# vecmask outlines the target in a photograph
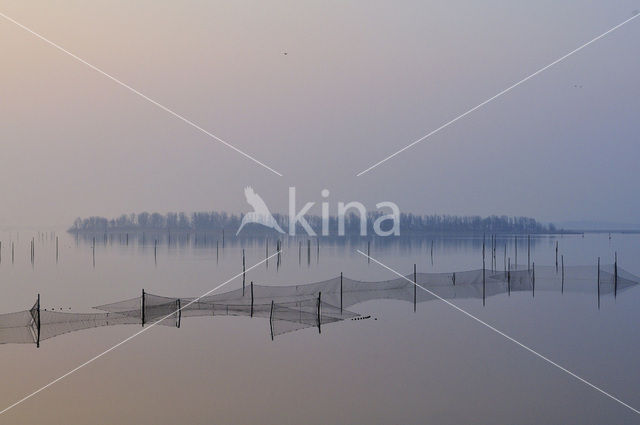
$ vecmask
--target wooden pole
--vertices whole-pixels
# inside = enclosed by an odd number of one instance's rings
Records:
[[[254,301],[253,280],[252,282],[251,280],[250,286],[251,298],[251,302],[250,317],[253,317]]]
[[[555,252],[555,257],[556,273],[558,270],[558,241],[556,241]]]
[[[320,334],[321,332],[321,293],[320,291],[318,295],[317,308],[317,318],[318,330]]]
[[[452,275],[452,281],[454,287],[456,283],[456,275],[454,271]]]
[[[507,245],[505,242],[504,249],[504,258],[503,263],[504,261],[504,267],[505,273],[506,275],[507,269]]]
[[[370,241],[368,241],[367,248],[367,258],[369,264],[370,262]]]
[[[179,297],[176,301],[176,327],[179,328],[180,328],[181,320],[181,301]]]
[[[533,262],[532,269],[532,296],[535,297],[535,262]]]
[[[145,293],[144,289],[142,289],[141,304],[141,323],[143,327],[145,323]]]
[[[433,265],[433,254],[434,242],[435,241],[431,240],[431,250],[430,254],[431,260],[431,265]]]
[[[600,257],[598,257],[597,274],[597,294],[598,310],[600,307]]]
[[[508,294],[510,297],[510,280],[511,276],[510,267],[510,258],[509,256],[508,261],[507,276],[508,290]]]
[[[561,293],[563,293],[565,276],[564,269],[564,257],[562,254],[561,259],[561,272],[562,278],[561,289]]]
[[[41,324],[40,309],[41,311],[40,302],[40,294],[38,294],[37,297],[37,310],[36,308],[37,316],[36,326],[37,332],[37,338],[36,340],[37,348],[39,348],[40,342]]]
[[[483,307],[485,304],[486,293],[485,272],[485,240],[483,235],[482,255],[482,278],[483,298]]]
[[[614,298],[618,297],[617,296],[617,288],[618,276],[617,257],[617,251],[615,252],[614,267]]]
[[[527,250],[528,266],[528,270],[530,270],[531,269],[530,264],[531,266],[530,259],[530,235],[527,235]]]
[[[270,326],[271,336],[272,342],[274,338],[273,327],[273,315],[274,305],[274,301],[272,300],[271,304],[270,315],[269,322],[270,320]]]
[[[242,253],[242,268],[243,272],[242,276],[243,280],[243,297],[245,294],[245,280],[246,276],[245,261],[245,251],[243,248]]]
[[[342,315],[343,307],[343,274],[341,271],[340,276],[340,311]]]
[[[414,312],[416,312],[417,296],[417,270],[415,262],[414,265],[414,308]]]

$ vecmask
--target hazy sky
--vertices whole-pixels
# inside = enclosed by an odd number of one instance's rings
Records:
[[[284,178],[270,173],[0,17],[0,225],[68,225],[76,216],[105,215],[144,211],[207,210],[247,211],[242,188],[251,184],[274,211],[286,212],[288,187],[297,186],[299,202],[321,201],[320,189],[329,188],[333,214],[338,201],[360,200],[372,209],[379,200],[395,201],[404,212],[427,213],[530,215],[543,220],[594,220],[639,222],[638,167],[640,156],[640,18],[424,142],[359,178],[355,174],[629,17],[640,7],[640,1],[401,1],[129,1],[1,1],[0,11],[57,43],[280,171]]]

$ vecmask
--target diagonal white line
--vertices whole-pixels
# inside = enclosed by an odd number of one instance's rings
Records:
[[[442,301],[451,307],[500,335],[538,357],[566,373],[583,383],[634,412],[640,415],[640,411],[631,406],[583,378],[579,376],[529,347],[503,332],[499,330],[468,312],[433,292],[420,285],[393,269],[389,267],[359,250],[356,251],[379,265],[411,283],[433,296]]]
[[[245,273],[264,263],[281,252],[277,250],[274,254],[257,263],[212,289],[196,298],[173,312],[143,328],[138,332],[130,336],[101,353],[97,355],[38,389],[0,411],[0,415],[17,406],[58,382],[98,359],[136,337],[152,328],[157,324],[173,316],[184,309],[220,288],[221,288],[240,276]]]
[[[576,53],[595,42],[606,36],[636,18],[640,16],[640,13],[635,15],[596,37],[584,44],[538,70],[514,84],[503,90],[497,94],[437,128],[383,159],[360,172],[355,176],[359,177],[401,153],[444,129],[454,123],[498,98],[520,85]]]
[[[238,148],[229,143],[221,138],[206,130],[192,121],[156,101],[137,90],[113,76],[79,57],[57,44],[1,12],[0,16],[16,25],[57,49],[68,55],[116,83],[168,113],[208,136],[212,138],[275,174],[282,177],[283,175],[279,172]]]

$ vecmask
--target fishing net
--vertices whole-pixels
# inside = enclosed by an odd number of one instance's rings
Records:
[[[504,270],[480,269],[447,273],[418,273],[383,281],[367,282],[350,279],[342,276],[314,283],[282,286],[251,284],[230,291],[197,298],[168,297],[142,292],[141,296],[95,307],[101,313],[70,313],[42,310],[38,301],[28,310],[0,315],[0,343],[34,343],[63,334],[84,329],[106,326],[129,324],[180,326],[183,317],[242,316],[268,319],[271,337],[315,326],[320,333],[324,325],[360,316],[347,308],[372,300],[399,300],[416,304],[440,298],[449,299],[482,299],[501,294],[526,291],[550,291],[596,293],[600,296],[615,295],[639,284],[640,278],[614,265],[593,266],[510,268]]]

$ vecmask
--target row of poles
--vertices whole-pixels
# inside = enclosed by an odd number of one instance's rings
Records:
[[[487,305],[486,304],[486,242],[485,237],[483,237],[482,252],[482,292],[483,306]],[[560,255],[560,265],[558,260],[559,254],[559,245],[557,240],[555,246],[555,261],[556,273],[561,269],[561,293],[564,292],[565,273],[564,260],[564,255]],[[530,241],[530,234],[527,237],[527,271],[531,274],[532,290],[532,296],[535,297],[535,262],[531,262]],[[511,258],[506,256],[506,243],[505,246],[505,271],[507,278],[507,290],[509,297],[511,293]],[[497,240],[495,235],[491,235],[491,249],[492,271],[496,270],[496,260]],[[614,298],[617,297],[618,277],[617,252],[614,252]],[[417,303],[417,266],[414,262],[413,274],[414,292],[414,312],[416,311]],[[600,308],[600,257],[597,258],[597,292],[598,308]],[[517,236],[515,236],[515,248],[516,268],[517,266]],[[456,275],[454,271],[452,274],[452,283],[454,287],[456,283]],[[431,246],[431,258],[433,262],[433,240]],[[370,257],[370,246],[368,243],[367,256]]]

